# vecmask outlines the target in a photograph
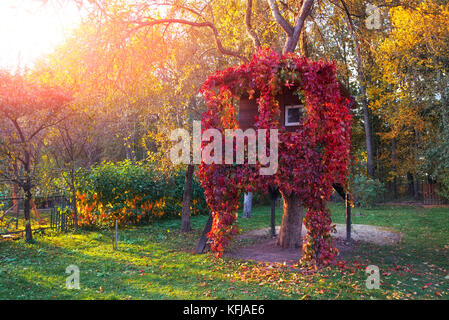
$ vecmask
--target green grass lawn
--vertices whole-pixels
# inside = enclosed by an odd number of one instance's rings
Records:
[[[449,209],[425,209],[418,207],[381,207],[373,210],[354,209],[353,223],[390,227],[405,234],[402,241],[398,246],[380,246],[369,244],[357,244],[343,265],[330,267],[315,272],[278,265],[269,265],[226,258],[218,259],[211,254],[195,255],[191,253],[208,217],[202,216],[192,218],[193,233],[179,234],[180,220],[157,221],[152,225],[120,230],[118,250],[112,250],[112,231],[80,231],[76,233],[36,235],[34,244],[26,244],[23,240],[13,241],[0,241],[0,299],[449,299]],[[256,207],[251,219],[239,219],[239,225],[243,232],[269,226],[269,207]],[[366,277],[364,268],[371,264],[379,266],[381,275],[381,289],[368,290],[365,285]],[[70,290],[66,288],[66,268],[70,265],[77,265],[80,270],[80,290]],[[344,207],[340,205],[331,205],[334,223],[345,223]],[[281,209],[277,210],[277,225],[281,220]]]

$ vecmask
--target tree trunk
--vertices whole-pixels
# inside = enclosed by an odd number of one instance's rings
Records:
[[[415,142],[413,150],[414,150],[414,156],[416,163],[419,163],[419,132],[416,130],[414,130],[415,136]],[[414,198],[415,200],[419,200],[419,184],[417,172],[415,170],[414,177]]]
[[[365,137],[367,152],[367,172],[370,177],[374,179],[375,173],[374,160],[374,156],[372,140],[371,123],[368,105],[368,100],[366,90],[366,86],[365,81],[366,79],[363,67],[363,63],[361,49],[359,44],[361,43],[357,38],[354,32],[354,28],[352,19],[346,4],[342,1],[343,6],[347,16],[347,21],[348,25],[356,52],[355,59],[356,57],[356,66],[357,76],[359,84],[360,90],[360,95],[362,99],[362,105],[364,120]]]
[[[252,192],[250,192],[244,194],[244,203],[243,214],[242,218],[251,218],[252,208]]]
[[[397,153],[396,155],[397,149],[396,140],[394,137],[392,140],[392,160],[394,173],[393,186],[393,198],[396,199],[398,198],[398,189],[397,176],[396,169]]]
[[[75,184],[75,174],[73,166],[70,172],[70,177],[71,199],[71,203],[73,210],[74,215],[73,220],[74,226],[74,230],[77,231],[78,224],[77,207],[76,189]],[[73,165],[73,160],[72,163]]]
[[[283,200],[283,213],[282,222],[280,230],[277,241],[277,245],[283,248],[287,248],[292,249],[301,247],[302,243],[301,233],[302,229],[302,223],[304,210],[299,199],[296,195],[288,195],[281,193]]]
[[[269,188],[270,197],[271,211],[270,232],[271,237],[276,237],[275,220],[275,213],[276,201],[278,197],[278,191],[277,189]]]
[[[32,195],[31,192],[32,185],[31,181],[30,156],[28,149],[25,154],[24,170],[26,178],[26,180],[22,187],[25,195],[24,204],[24,215],[26,223],[25,230],[25,238],[27,243],[31,243],[33,239],[32,240],[32,235],[30,215],[30,211]]]
[[[187,232],[191,231],[190,220],[190,207],[191,201],[192,185],[192,181],[194,170],[194,166],[193,164],[189,164],[186,171],[185,176],[185,181],[183,199],[182,213],[181,217],[182,221],[181,228],[181,232]]]
[[[19,212],[19,208],[18,191],[19,193],[18,187],[16,183],[13,183],[12,198],[13,196],[13,211],[16,216],[17,216]]]
[[[300,51],[301,55],[307,58],[309,58],[309,48],[307,35],[304,27],[301,32],[299,41],[300,45]]]
[[[133,152],[132,151],[131,146],[127,143],[125,147],[126,159],[132,161],[130,162],[134,162],[135,161]]]
[[[415,200],[419,200],[419,183],[416,173],[413,178],[413,195]]]
[[[360,90],[362,98],[362,104],[364,119],[365,138],[367,151],[367,172],[370,177],[373,178],[375,177],[374,156],[373,152],[372,139],[371,123],[369,113],[368,104],[365,85],[363,84],[363,80],[359,80],[360,84]],[[363,71],[361,71],[362,67],[360,65],[359,70],[359,78],[364,79]]]
[[[413,197],[414,195],[414,190],[413,179],[413,175],[409,172],[407,172],[408,188],[408,195],[409,197]]]
[[[305,0],[300,2],[300,12],[296,19],[293,27],[283,18],[277,6],[276,1],[269,1],[270,7],[276,21],[284,30],[287,34],[287,38],[284,45],[283,52],[284,53],[294,52],[298,42],[300,38],[300,35],[304,27],[306,19],[309,15],[314,3],[314,0]]]
[[[196,254],[200,254],[204,252],[208,244],[208,240],[207,235],[211,229],[213,221],[213,217],[212,214],[209,214],[209,217],[203,230],[202,235],[196,247],[195,252]]]
[[[76,194],[73,190],[71,197],[73,199],[71,199],[73,210],[74,215],[73,220],[74,226],[74,230],[77,231],[78,218],[77,215],[77,203]]]
[[[26,224],[25,229],[25,239],[27,243],[28,243],[32,242],[32,237],[31,222],[30,218],[31,198],[32,198],[31,193],[31,189],[28,183],[27,184],[24,188],[25,195],[24,204],[24,215]]]

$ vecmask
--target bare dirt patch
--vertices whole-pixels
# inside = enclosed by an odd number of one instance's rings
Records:
[[[271,238],[269,233],[270,228],[253,230],[238,237],[239,243],[225,252],[225,255],[240,259],[257,261],[258,262],[279,263],[296,264],[302,255],[301,249],[282,249],[276,245],[276,239]],[[350,253],[351,249],[356,245],[362,242],[373,243],[379,245],[393,245],[399,242],[402,238],[402,234],[390,229],[375,226],[352,224],[352,240],[351,244],[346,242],[346,226],[342,224],[336,224],[337,231],[333,236],[336,240],[336,245],[340,252],[340,256],[345,256]],[[305,235],[306,231],[303,226],[302,234]],[[276,232],[279,233],[279,227],[277,227]]]

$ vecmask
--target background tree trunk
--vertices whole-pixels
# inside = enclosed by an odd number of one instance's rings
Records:
[[[19,211],[19,204],[18,195],[19,189],[17,184],[15,183],[13,183],[12,198],[13,196],[13,207],[14,205],[13,211],[16,217],[18,215]]]
[[[76,193],[73,189],[71,196],[71,204],[73,208],[74,218],[73,216],[74,230],[77,231],[78,225],[77,206],[77,202]]]
[[[419,200],[419,182],[417,174],[416,173],[413,177],[413,194],[414,200]]]
[[[31,170],[30,166],[31,158],[30,154],[28,150],[26,150],[25,155],[24,170],[26,179],[23,185],[23,190],[25,195],[24,204],[24,215],[26,223],[25,230],[25,237],[27,243],[31,243],[33,239],[32,238],[32,233],[30,215],[31,200],[32,198],[31,190],[32,186],[31,179]]]
[[[24,215],[26,223],[25,230],[25,239],[28,244],[32,241],[32,233],[30,216],[31,200],[32,197],[31,192],[31,188],[29,183],[25,183],[27,184],[24,187],[25,196],[24,203]]]
[[[361,41],[357,38],[354,31],[354,27],[351,15],[345,2],[341,0],[341,3],[346,13],[347,22],[350,32],[353,43],[356,53],[355,57],[356,59],[356,68],[360,91],[361,101],[363,112],[364,121],[365,137],[367,152],[367,173],[369,177],[373,178],[375,177],[375,173],[374,156],[370,114],[368,106],[368,97],[367,97],[365,80],[366,80],[363,63],[362,54],[360,46]]]
[[[194,166],[193,164],[189,164],[186,171],[185,176],[185,181],[183,198],[183,202],[181,220],[181,232],[187,232],[191,231],[190,220],[190,213],[191,215],[190,208],[191,201],[192,185],[192,181],[194,170]]]
[[[410,198],[414,197],[414,189],[413,176],[411,172],[407,172],[408,190],[408,195]]]
[[[394,137],[392,140],[392,161],[393,165],[392,167],[394,171],[393,188],[393,195],[394,199],[397,199],[398,197],[398,189],[397,176],[396,169],[397,153],[396,155],[397,149],[396,140]]]
[[[252,192],[250,192],[244,194],[244,201],[243,216],[241,217],[246,218],[251,218],[252,208]]]
[[[365,85],[363,84],[363,80],[359,80],[360,84],[360,90],[362,98],[362,105],[364,117],[364,121],[365,137],[367,152],[367,173],[370,178],[375,178],[374,154],[373,149],[372,138],[371,123],[369,111]],[[360,78],[364,79],[363,71],[361,71],[361,67],[359,67],[359,71]]]
[[[42,220],[40,216],[39,212],[33,199],[31,199],[30,202],[31,207],[35,215],[38,220],[39,225],[43,224],[42,223]]]
[[[415,159],[416,163],[419,163],[419,134],[418,130],[415,129],[414,131],[414,135],[415,141],[413,149],[414,153],[413,155]],[[417,169],[415,169],[414,178],[413,184],[414,184],[413,188],[414,190],[413,194],[415,200],[419,200],[419,179]]]
[[[280,230],[277,241],[277,245],[281,246],[283,248],[287,248],[292,249],[301,247],[302,243],[301,233],[302,229],[302,225],[303,217],[304,210],[298,197],[293,194],[288,196],[281,192],[283,200],[283,213],[282,222]]]
[[[74,229],[76,232],[78,227],[77,204],[76,190],[75,183],[75,170],[73,166],[72,166],[72,167],[70,171],[70,179],[71,203],[73,210],[74,217],[73,218],[74,225]],[[72,160],[72,165],[73,165],[73,162]]]

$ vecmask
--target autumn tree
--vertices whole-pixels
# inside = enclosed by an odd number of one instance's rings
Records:
[[[33,82],[24,75],[20,74],[12,74],[6,71],[0,71],[0,130],[2,138],[0,148],[3,160],[1,164],[2,168],[0,171],[3,176],[21,187],[25,195],[24,204],[24,214],[26,222],[26,242],[32,241],[32,234],[30,216],[30,208],[32,197],[32,189],[36,184],[36,170],[48,130],[63,120],[67,103],[71,100],[71,96],[61,88],[44,85]]]
[[[418,180],[428,174],[438,181],[447,174],[447,105],[449,98],[447,89],[448,85],[449,59],[448,50],[449,30],[447,24],[449,17],[449,8],[447,3],[427,0],[411,7],[394,7],[390,11],[392,30],[380,44],[376,56],[376,62],[379,68],[376,74],[376,85],[370,90],[370,94],[376,97],[371,106],[375,113],[384,120],[385,129],[380,135],[384,145],[387,161],[393,164],[390,169],[386,178],[394,180],[399,176],[409,176],[413,196],[418,197]]]
[[[79,169],[87,167],[88,158],[86,155],[86,149],[92,138],[89,134],[91,131],[89,128],[89,118],[82,110],[78,109],[76,105],[71,105],[70,110],[67,117],[53,127],[48,137],[49,141],[47,148],[55,162],[59,177],[56,178],[63,178],[68,190],[70,201],[74,216],[74,225],[76,231],[78,224],[77,199],[77,195],[79,180]]]

